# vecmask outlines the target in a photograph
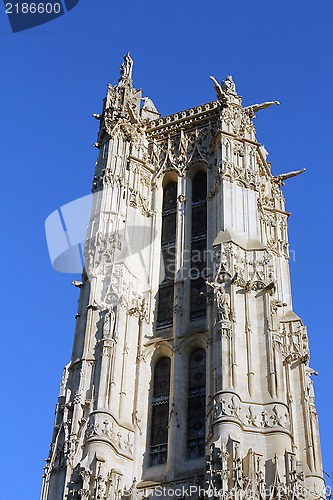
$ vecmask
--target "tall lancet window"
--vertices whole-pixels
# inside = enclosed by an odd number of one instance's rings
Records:
[[[205,455],[205,422],[206,400],[206,354],[204,349],[196,349],[191,355],[189,359],[188,384],[188,413],[187,436],[187,453],[188,459],[193,459],[201,457]]]
[[[157,327],[166,327],[172,325],[173,319],[174,285],[175,263],[176,231],[177,194],[177,182],[172,181],[165,186],[163,195],[162,222],[161,248],[163,259],[163,266],[164,278],[159,289],[158,300],[157,323]]]
[[[191,236],[191,283],[190,306],[190,320],[201,317],[206,316],[206,298],[204,293],[206,289],[206,280],[205,271],[207,264],[207,177],[205,172],[199,172],[194,176],[192,184],[192,213]]]
[[[169,413],[170,383],[170,357],[163,357],[155,365],[153,385],[152,407],[151,428],[150,459],[150,466],[165,464],[167,460],[168,425]]]

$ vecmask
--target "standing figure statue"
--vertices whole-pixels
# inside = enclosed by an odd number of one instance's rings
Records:
[[[230,321],[231,317],[230,300],[230,295],[226,293],[225,288],[227,281],[220,282],[217,277],[215,281],[213,282],[206,281],[206,284],[213,289],[216,296],[216,301],[218,312],[219,317],[219,321]]]
[[[121,65],[120,70],[121,78],[127,78],[131,79],[132,78],[133,60],[130,56],[130,55],[129,51],[124,57],[124,60],[122,64]]]
[[[103,338],[108,338],[113,337],[115,322],[115,312],[113,308],[111,308],[106,310],[104,317],[103,332]]]

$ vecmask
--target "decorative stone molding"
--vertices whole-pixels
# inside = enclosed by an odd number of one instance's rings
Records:
[[[286,258],[284,259],[289,259],[289,252],[288,250],[289,246],[287,238],[287,219],[289,215],[288,213],[282,212],[275,209],[265,208],[259,203],[260,218],[266,238],[266,244],[269,252],[276,256]]]
[[[285,202],[284,196],[280,187],[274,180],[273,176],[271,175],[270,170],[267,170],[261,158],[257,157],[257,162],[259,169],[259,182],[260,180],[259,191],[258,206],[260,211],[264,208],[269,209],[275,209],[279,211],[284,212],[284,208]]]
[[[149,218],[156,214],[156,212],[150,209],[149,208],[149,204],[148,200],[137,191],[134,189],[130,189],[129,204],[132,208],[137,208],[141,209],[142,214]]]
[[[251,189],[258,190],[257,174],[252,168],[244,167],[243,162],[238,165],[232,161],[225,159],[219,163],[218,167],[221,180],[224,179],[230,182],[234,182],[241,186]]]
[[[244,427],[259,428],[281,428],[288,431],[290,430],[290,417],[287,405],[280,403],[272,403],[264,405],[255,403],[249,403],[243,402],[235,393],[229,393],[225,391],[221,391],[215,395],[213,400],[214,410],[213,414],[214,420],[214,425],[219,421],[228,420],[230,417],[239,421]]]
[[[286,500],[302,500],[308,497],[309,492],[304,486],[304,474],[299,463],[297,462],[294,454],[286,451],[280,458],[275,455],[270,467],[266,468],[262,456],[250,448],[245,455],[240,453],[241,444],[229,438],[227,443],[223,442],[219,445],[211,444],[210,453],[207,459],[207,488],[212,498],[231,498],[238,499],[246,496],[259,500],[282,498]]]
[[[102,438],[111,444],[118,454],[122,455],[128,458],[131,458],[133,454],[134,439],[133,430],[126,429],[119,425],[112,415],[106,412],[99,411],[90,414],[89,421],[85,435],[85,443],[89,440]]]
[[[113,468],[108,472],[105,468],[103,462],[97,458],[95,463],[90,464],[90,466],[78,464],[74,469],[71,475],[69,486],[67,499],[72,500],[82,499],[115,500],[122,500],[127,494],[127,498],[135,498],[128,496],[130,492],[126,487],[122,485],[122,474],[118,472]]]
[[[173,135],[168,134],[166,138],[159,138],[158,144],[154,135],[149,147],[151,162],[154,162],[156,167],[154,178],[155,179],[168,171],[175,171],[179,176],[183,176],[188,166],[197,162],[203,162],[208,165],[212,165],[214,158],[214,138],[217,131],[216,127],[205,126],[189,131],[181,129]]]
[[[273,294],[275,290],[275,279],[273,273],[273,266],[272,257],[267,250],[245,250],[235,243],[229,242],[214,246],[214,253],[216,265],[218,268],[222,262],[225,267],[228,276],[231,276],[231,269],[233,270],[234,276],[233,283],[247,292],[262,290],[266,290],[269,294]]]
[[[231,134],[237,137],[241,138],[245,138],[254,141],[255,139],[255,129],[254,125],[249,116],[244,109],[241,108],[241,106],[229,105],[223,109],[221,115],[223,123],[222,127]]]
[[[128,308],[128,315],[137,317],[140,322],[144,321],[149,324],[149,316],[148,303],[146,299],[137,294],[136,295],[132,301],[132,307]]]
[[[280,337],[282,340],[282,351],[285,363],[289,364],[296,361],[300,361],[302,363],[308,363],[309,359],[309,348],[307,332],[305,327],[304,327],[299,320],[298,322],[286,322],[280,323],[281,330],[280,331]]]
[[[223,104],[219,101],[213,101],[208,103],[201,105],[170,115],[151,121],[147,129],[147,136],[149,137],[152,135],[157,136],[163,134],[167,130],[173,129],[174,130],[178,130],[181,128],[186,128],[190,126],[193,128],[195,125],[206,121],[217,115],[217,112],[223,108]]]

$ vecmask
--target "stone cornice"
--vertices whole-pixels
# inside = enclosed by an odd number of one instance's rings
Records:
[[[148,124],[146,130],[148,134],[158,132],[162,132],[171,127],[178,124],[187,125],[193,125],[193,123],[199,122],[207,118],[209,118],[225,107],[224,103],[218,100],[216,100],[208,103],[204,104],[166,116],[160,118],[152,121]]]
[[[277,208],[273,208],[266,205],[262,205],[262,207],[263,209],[272,213],[276,213],[287,216],[288,218],[291,214],[291,212],[288,212]]]

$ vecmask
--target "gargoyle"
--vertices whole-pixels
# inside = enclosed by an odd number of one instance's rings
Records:
[[[297,171],[293,171],[275,176],[273,178],[276,183],[280,186],[282,186],[284,185],[284,181],[289,178],[294,177],[301,174],[305,172],[307,170],[304,168]]]
[[[278,101],[268,101],[260,104],[256,104],[249,106],[243,108],[250,117],[251,118],[255,117],[255,114],[256,112],[269,107],[273,105],[280,105],[280,102]]]
[[[85,285],[81,282],[76,280],[74,280],[70,283],[73,285],[78,288],[81,288]]]

